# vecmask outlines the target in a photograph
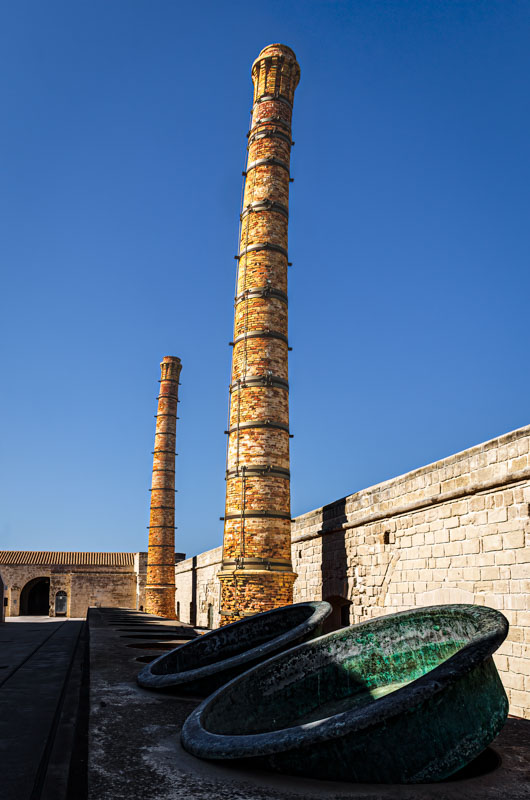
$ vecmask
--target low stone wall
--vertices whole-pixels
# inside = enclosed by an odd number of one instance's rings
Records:
[[[330,599],[334,605],[335,623],[341,625],[418,606],[448,603],[475,603],[500,609],[510,621],[510,634],[495,658],[510,700],[512,714],[530,718],[530,456],[530,425],[352,495],[296,518],[292,526],[292,559],[297,578],[294,588],[294,601]],[[221,547],[182,562],[176,568],[176,587],[182,621],[208,626],[208,607],[213,608],[213,626],[219,625],[219,585],[216,576],[220,568]]]
[[[510,699],[512,713],[530,718],[530,615],[529,604],[530,578],[530,470],[529,459],[530,425],[417,470],[362,491],[297,518],[292,527],[293,566],[298,575],[295,585],[295,600],[334,598],[337,603],[349,603],[349,618],[352,622],[413,607],[444,603],[475,603],[500,609],[510,621],[509,635],[495,659]]]
[[[177,616],[183,622],[203,627],[218,627],[220,623],[220,583],[217,576],[221,567],[222,547],[219,547],[182,561],[175,566],[176,602]]]

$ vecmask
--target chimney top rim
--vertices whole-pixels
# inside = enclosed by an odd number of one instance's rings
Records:
[[[271,43],[262,49],[259,54],[257,58],[255,59],[254,64],[261,59],[266,52],[271,49],[277,49],[282,51],[286,54],[290,54],[296,63],[296,55],[292,48],[287,45],[280,43]]]

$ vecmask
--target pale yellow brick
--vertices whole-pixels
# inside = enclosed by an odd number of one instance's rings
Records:
[[[493,552],[483,553],[480,556],[480,564],[483,566],[493,566],[495,563],[495,552],[491,551]]]
[[[505,608],[510,609],[516,610],[520,610],[524,611],[528,609],[529,599],[527,595],[523,594],[511,594],[507,589],[505,599]]]
[[[505,548],[509,549],[513,549],[520,548],[525,546],[525,534],[523,530],[517,530],[510,533],[503,534],[503,543]]]
[[[528,697],[524,690],[524,683],[521,691],[517,690],[511,690],[511,704],[522,709],[527,708],[528,701]]]
[[[476,554],[480,553],[480,541],[477,537],[472,539],[466,539],[462,544],[462,552],[466,554]]]
[[[520,579],[524,580],[530,578],[530,567],[528,563],[523,563],[517,564],[517,563],[511,566],[511,577],[515,579]]]
[[[500,577],[499,568],[494,566],[489,567],[481,567],[481,580],[495,580]]]
[[[517,674],[520,674],[524,676],[530,676],[530,660],[523,658],[509,658],[509,670]]]
[[[488,511],[488,524],[505,522],[507,519],[507,512],[506,508],[496,508]]]
[[[501,594],[506,595],[509,591],[509,581],[505,579],[501,579],[494,582],[494,590],[495,594]]]
[[[469,502],[469,506],[471,511],[482,511],[485,507],[485,500],[484,496],[477,496],[472,498],[471,498]]]
[[[507,565],[515,563],[516,560],[515,555],[513,552],[506,550],[502,550],[495,553],[495,565]]]
[[[490,534],[482,537],[482,547],[484,552],[498,550],[502,550],[503,541],[502,536],[498,534]]]
[[[509,467],[510,471],[517,471],[524,470],[528,465],[528,455],[523,455],[509,462]]]
[[[480,579],[480,568],[476,567],[465,567],[463,571],[463,575],[466,580],[479,581]]]
[[[498,670],[501,671],[508,671],[508,657],[497,653],[494,656],[494,660]]]
[[[521,439],[517,442],[517,454],[522,455],[529,452],[530,448],[530,438],[526,437]]]

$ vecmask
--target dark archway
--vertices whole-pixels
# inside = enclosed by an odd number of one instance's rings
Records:
[[[347,598],[340,596],[333,596],[324,598],[324,599],[332,605],[332,611],[330,615],[324,623],[323,633],[327,633],[350,625],[349,609],[352,604]]]
[[[28,582],[21,591],[20,600],[20,615],[23,616],[27,615],[32,616],[49,616],[50,611],[49,606],[50,582],[50,578],[46,577],[39,577]]]

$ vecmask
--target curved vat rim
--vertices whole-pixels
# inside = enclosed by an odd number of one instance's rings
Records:
[[[256,659],[268,660],[268,654],[275,654],[278,649],[283,647],[306,632],[317,628],[330,614],[333,607],[326,601],[306,601],[285,606],[279,607],[227,625],[222,628],[209,631],[201,636],[195,638],[178,648],[180,654],[187,647],[193,646],[196,641],[204,641],[219,634],[220,629],[224,632],[242,625],[250,625],[259,615],[260,619],[288,609],[303,607],[313,608],[311,615],[305,620],[287,631],[260,645],[253,647],[229,658],[219,660],[198,668],[165,674],[152,673],[152,668],[170,656],[173,651],[169,651],[153,661],[137,675],[137,680],[140,685],[146,688],[163,688],[174,687],[203,679],[215,673],[236,668]]]
[[[264,757],[320,743],[353,733],[370,731],[384,721],[398,716],[412,707],[431,698],[489,658],[506,638],[509,625],[504,615],[496,609],[468,604],[448,604],[417,608],[378,617],[324,635],[305,643],[300,644],[253,667],[225,684],[206,698],[187,718],[181,731],[181,741],[187,751],[200,758],[229,760],[250,757]],[[305,647],[315,647],[325,639],[340,638],[347,630],[376,626],[393,619],[448,610],[470,614],[485,627],[474,638],[446,660],[425,674],[363,708],[348,710],[304,724],[252,734],[220,734],[209,731],[202,724],[204,717],[222,693],[230,692],[237,683],[251,674],[268,668]]]

